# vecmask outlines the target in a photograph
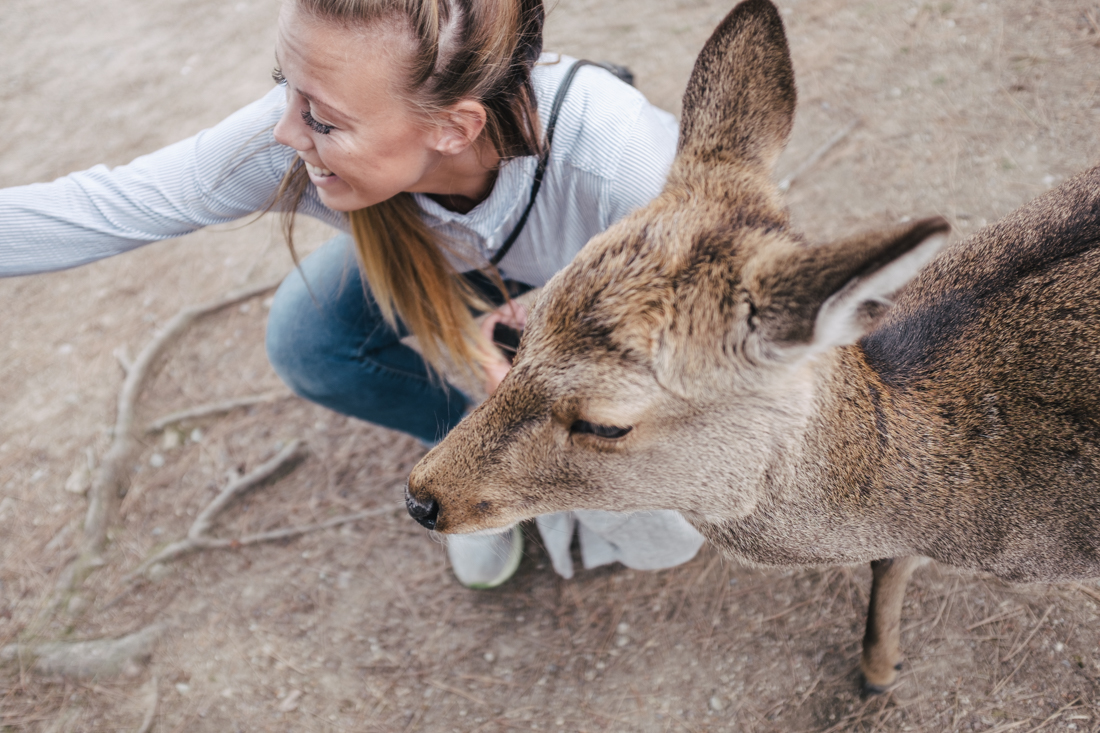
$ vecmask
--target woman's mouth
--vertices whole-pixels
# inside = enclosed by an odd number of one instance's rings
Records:
[[[310,176],[316,178],[326,178],[334,175],[333,172],[325,168],[319,166],[315,166],[303,160],[303,162]]]

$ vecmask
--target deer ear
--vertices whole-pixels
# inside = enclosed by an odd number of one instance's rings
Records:
[[[710,166],[716,163],[752,162],[770,173],[791,132],[796,99],[793,70],[782,21],[776,8],[767,0],[746,0],[735,7],[710,37],[697,59],[684,96],[679,145],[680,157],[686,161],[697,160]]]
[[[756,312],[750,325],[763,340],[767,350],[781,353],[793,347],[800,353],[816,353],[830,348],[854,343],[874,328],[888,312],[894,295],[932,259],[946,242],[950,226],[943,218],[935,217],[888,230],[871,233],[828,245],[814,246],[794,242],[785,252],[775,248],[765,249],[746,265],[743,279]]]

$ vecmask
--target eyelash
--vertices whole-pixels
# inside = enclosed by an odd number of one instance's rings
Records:
[[[324,124],[317,121],[312,115],[309,109],[303,109],[301,113],[302,118],[304,121],[313,131],[322,135],[327,135],[334,129],[333,126]]]
[[[312,115],[309,108],[301,111],[301,116],[303,120],[314,132],[324,135],[328,135],[334,128],[333,126],[324,124],[316,120]],[[282,85],[286,83],[286,79],[279,67],[274,67],[271,73],[272,78],[276,84]]]

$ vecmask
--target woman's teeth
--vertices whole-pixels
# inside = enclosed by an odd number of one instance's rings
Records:
[[[325,177],[333,175],[332,171],[321,167],[312,165],[307,162],[303,161],[309,173],[317,177]]]

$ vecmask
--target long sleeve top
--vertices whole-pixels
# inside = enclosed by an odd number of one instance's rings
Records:
[[[194,136],[112,169],[101,165],[45,183],[0,189],[0,276],[22,275],[73,267],[265,209],[297,154],[274,140],[273,130],[286,105],[284,90],[278,86],[262,98]],[[677,126],[674,117],[650,104],[641,93],[600,67],[580,68],[561,108],[544,183],[524,229],[500,266],[504,277],[540,286],[573,258],[586,241],[635,208],[644,205],[660,191],[675,153]],[[537,159],[531,155],[504,162],[489,197],[465,214],[449,211],[424,194],[414,194],[427,224],[447,237],[455,250],[453,265],[461,271],[492,256],[516,226],[529,199]],[[532,74],[540,113],[544,127],[553,98],[573,59],[545,54]],[[298,210],[347,231],[347,216],[323,206],[313,185],[309,185]]]

